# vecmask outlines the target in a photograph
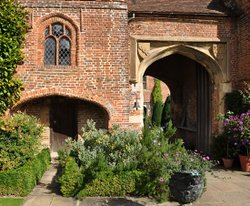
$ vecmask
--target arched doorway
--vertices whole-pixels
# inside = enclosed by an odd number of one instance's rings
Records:
[[[44,126],[44,130],[42,138],[42,142],[43,146],[50,148],[52,153],[56,152],[64,146],[65,139],[70,137],[76,140],[81,133],[82,127],[86,124],[87,120],[91,119],[96,122],[96,127],[106,129],[108,128],[109,120],[109,115],[107,111],[103,108],[95,103],[81,99],[77,98],[71,98],[63,96],[55,95],[51,95],[37,98],[27,101],[21,103],[14,108],[14,112],[19,111],[25,112],[30,115],[36,116],[41,122]]]
[[[205,67],[199,63],[187,57],[177,53],[175,53],[158,60],[148,66],[144,74],[150,76],[154,77],[166,83],[170,89],[172,102],[172,117],[174,124],[178,129],[176,136],[183,138],[186,146],[191,149],[196,149],[208,152],[209,150],[209,141],[211,134],[211,78]]]

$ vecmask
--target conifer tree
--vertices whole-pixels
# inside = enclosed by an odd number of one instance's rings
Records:
[[[155,80],[155,85],[152,94],[153,103],[153,107],[152,122],[154,126],[161,126],[162,113],[163,107],[162,97],[161,84],[160,80],[156,79]]]

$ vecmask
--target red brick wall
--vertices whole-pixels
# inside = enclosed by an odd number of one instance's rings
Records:
[[[23,65],[18,67],[18,74],[24,81],[25,88],[20,103],[41,96],[56,95],[71,96],[92,101],[100,105],[107,110],[111,119],[110,123],[120,123],[124,126],[128,124],[129,118],[129,95],[130,91],[128,75],[128,48],[127,21],[127,5],[122,1],[84,1],[42,0],[20,0],[30,13],[30,31],[27,36],[24,50],[25,56],[25,61]],[[43,66],[43,53],[44,31],[45,27],[53,22],[61,22],[67,25],[70,29],[72,33],[72,55],[73,60],[71,66]]]
[[[142,36],[150,38],[150,36],[157,37],[176,37],[184,39],[189,39],[209,38],[214,39],[216,38],[222,41],[227,42],[228,47],[228,68],[230,72],[230,77],[231,81],[235,81],[238,77],[237,37],[237,25],[235,21],[229,17],[209,16],[184,16],[180,15],[161,17],[151,17],[135,15],[135,18],[130,21],[129,26],[129,34],[133,36]],[[212,96],[213,99],[212,116],[213,121],[212,122],[213,133],[218,133],[218,121],[216,121],[216,117],[218,114],[218,109],[219,105],[217,93]]]
[[[239,60],[238,76],[237,80],[238,80],[237,84],[238,86],[242,86],[242,84],[243,80],[248,82],[249,84],[250,82],[250,1],[248,0],[237,0],[242,11],[242,15],[238,18],[238,35],[239,33],[238,40],[239,42],[238,47],[238,51],[239,57],[238,62]]]

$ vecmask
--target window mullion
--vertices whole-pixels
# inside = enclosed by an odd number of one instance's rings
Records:
[[[56,65],[59,65],[59,42],[60,42],[59,38],[56,38]]]

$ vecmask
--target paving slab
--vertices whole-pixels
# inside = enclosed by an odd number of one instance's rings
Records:
[[[158,203],[154,200],[149,198],[143,197],[142,198],[126,197],[122,198],[118,197],[108,198],[110,197],[89,197],[82,200],[78,200],[71,198],[62,197],[57,189],[59,188],[57,182],[55,181],[58,174],[57,169],[58,165],[54,164],[44,175],[39,183],[30,194],[27,198],[23,206],[176,206],[181,205],[174,201],[170,202]],[[196,202],[185,205],[202,206],[249,206],[250,200],[250,173],[238,171],[227,170],[221,169],[217,169],[210,173],[207,173],[207,185],[206,190],[202,196]]]

